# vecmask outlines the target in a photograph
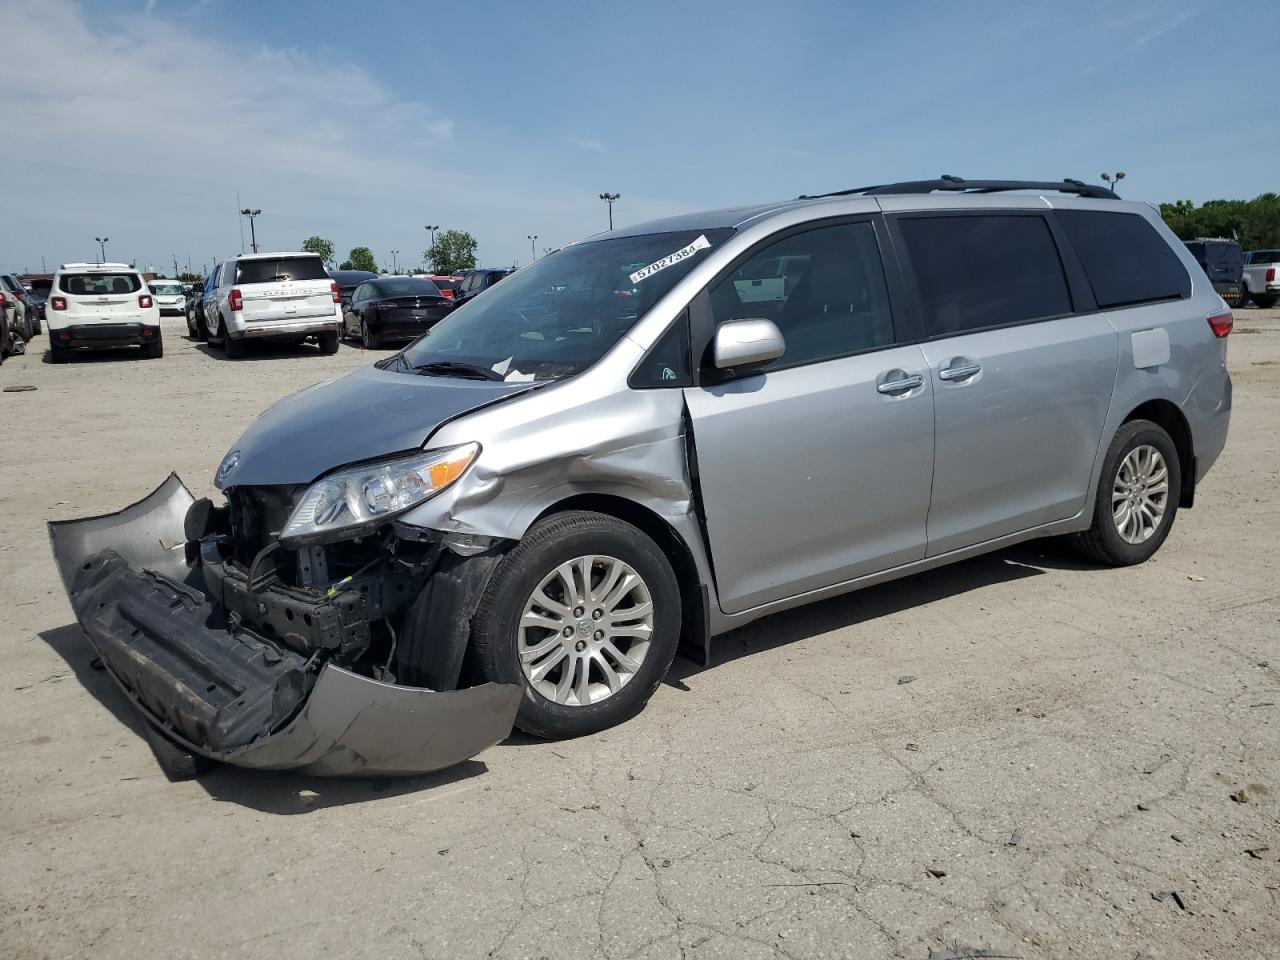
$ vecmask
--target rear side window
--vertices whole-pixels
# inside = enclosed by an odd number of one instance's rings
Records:
[[[1280,250],[1261,250],[1248,253],[1248,262],[1251,264],[1273,264],[1280,263]]]
[[[274,282],[329,279],[320,257],[283,257],[274,259],[240,260],[237,264],[236,283],[265,283]]]
[[[1100,308],[1113,308],[1163,300],[1190,297],[1191,278],[1176,254],[1145,218],[1137,214],[1065,209],[1056,211],[1056,215],[1083,265]]]
[[[142,284],[140,276],[134,273],[73,273],[61,275],[59,282],[62,292],[74,296],[86,296],[134,293],[141,289]]]
[[[972,330],[1009,325],[1070,314],[1072,304],[1063,267],[1050,228],[1042,216],[979,215],[901,219],[899,225],[915,276],[927,338],[950,336]]]

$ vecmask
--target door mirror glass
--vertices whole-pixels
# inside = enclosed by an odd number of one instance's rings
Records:
[[[782,356],[785,350],[785,341],[778,327],[769,319],[755,318],[722,322],[716,330],[712,346],[712,362],[718,370],[734,370],[739,373],[756,366],[770,362]]]

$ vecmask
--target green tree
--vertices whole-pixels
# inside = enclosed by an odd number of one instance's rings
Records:
[[[360,246],[351,249],[347,260],[343,264],[342,269],[358,270],[378,273],[378,267],[374,255],[369,247]]]
[[[1167,224],[1180,239],[1187,240],[1199,237],[1225,237],[1237,239],[1245,250],[1280,247],[1280,197],[1273,193],[1265,193],[1251,200],[1210,200],[1199,206],[1188,200],[1160,204],[1160,212]]]
[[[335,258],[335,250],[332,242],[319,236],[312,236],[301,244],[301,250],[319,255],[327,266],[331,266]]]
[[[438,235],[434,244],[422,254],[436,273],[442,275],[453,274],[476,267],[477,240],[468,232],[451,229]]]

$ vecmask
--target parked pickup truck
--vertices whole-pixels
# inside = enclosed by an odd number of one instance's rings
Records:
[[[1247,297],[1260,307],[1265,308],[1273,307],[1280,298],[1280,250],[1256,250],[1245,253],[1243,272],[1243,281],[1247,291]]]

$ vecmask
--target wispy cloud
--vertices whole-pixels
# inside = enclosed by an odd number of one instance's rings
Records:
[[[1183,25],[1198,14],[1201,10],[1194,8],[1190,8],[1177,11],[1171,15],[1157,20],[1131,40],[1125,47],[1126,51],[1131,52],[1146,46],[1168,33]]]
[[[598,139],[574,137],[570,137],[569,140],[572,144],[586,150],[599,153],[605,152],[606,148],[604,143]]]

